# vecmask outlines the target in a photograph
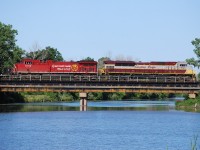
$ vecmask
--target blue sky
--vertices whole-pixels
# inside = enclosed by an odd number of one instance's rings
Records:
[[[200,0],[1,0],[0,9],[0,22],[13,25],[14,29],[18,30],[17,41],[17,45],[29,52],[36,44],[41,48],[48,46],[56,48],[61,52],[65,60],[77,60],[82,59],[88,56],[96,60],[104,56],[108,56],[113,59],[120,58],[144,61],[183,61],[188,58],[195,57],[193,50],[194,48],[190,42],[195,38],[200,38]]]

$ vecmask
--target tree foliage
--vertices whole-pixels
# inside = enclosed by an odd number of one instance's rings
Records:
[[[104,61],[107,61],[111,59],[108,57],[100,57],[102,58],[98,59],[98,69],[102,69],[103,67]]]
[[[109,94],[109,96],[108,96],[110,100],[122,100],[125,95],[126,94],[121,92],[118,92],[114,93]]]
[[[29,52],[26,53],[26,57],[29,58],[33,59],[46,60],[50,60],[63,61],[63,58],[60,52],[55,48],[48,46],[44,49],[40,50],[40,49]]]
[[[24,98],[21,94],[17,93],[5,92],[0,92],[0,97],[1,101],[0,99],[0,104],[13,103],[24,103],[25,101],[24,102]]]
[[[17,46],[13,49],[13,63],[20,62],[23,57],[24,57],[25,52],[26,51],[22,50],[23,49]]]
[[[63,58],[61,54],[56,48],[53,48],[49,46],[47,47],[46,48],[42,50],[46,57],[46,58],[44,59],[49,60],[63,61]]]
[[[10,68],[12,68],[13,64],[20,61],[21,58],[24,53],[24,51],[16,45],[16,35],[18,34],[17,30],[13,29],[12,30],[12,25],[7,25],[0,22],[0,73],[2,74],[7,73]]]
[[[200,65],[200,38],[194,38],[196,39],[191,42],[194,47],[195,47],[193,51],[195,54],[197,58],[198,59],[192,58],[186,59],[186,62],[189,64],[195,66],[193,67],[198,67],[199,69]]]
[[[102,96],[103,97],[101,92],[97,93],[93,92],[94,93],[88,93],[88,99],[91,100],[102,100]]]
[[[82,59],[82,61],[94,61],[94,59],[90,57],[86,57],[85,59]]]

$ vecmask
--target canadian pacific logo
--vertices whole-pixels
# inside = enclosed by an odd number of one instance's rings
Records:
[[[72,66],[71,64],[71,70],[74,72],[78,71],[78,65],[77,64],[73,64]]]

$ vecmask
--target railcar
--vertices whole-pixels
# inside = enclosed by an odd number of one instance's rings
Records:
[[[95,61],[65,61],[61,62],[62,61],[45,60],[47,61],[28,59],[23,59],[20,63],[16,63],[14,66],[13,71],[14,74],[97,74],[97,62]]]
[[[110,75],[146,75],[151,76],[149,75],[156,76],[183,76],[181,77],[185,76],[193,78],[197,77],[196,76],[196,74],[192,67],[190,66],[185,62],[144,62],[124,61],[115,61],[109,60],[111,61],[104,61],[104,64],[102,69],[100,70],[101,74]]]

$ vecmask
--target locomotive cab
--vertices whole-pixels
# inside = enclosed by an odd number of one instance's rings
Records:
[[[185,62],[178,62],[177,65],[179,67],[176,67],[180,70],[185,70],[184,76],[185,75],[189,77],[192,78],[193,82],[194,81],[197,79],[196,76],[196,72],[191,65],[189,65]]]
[[[177,65],[178,68],[182,69],[186,69],[188,66],[189,65],[185,62],[178,62]]]

